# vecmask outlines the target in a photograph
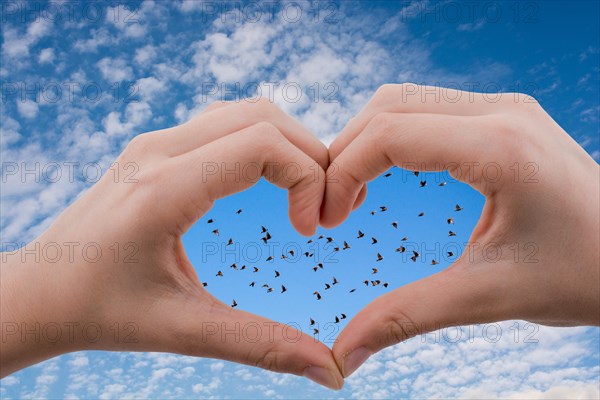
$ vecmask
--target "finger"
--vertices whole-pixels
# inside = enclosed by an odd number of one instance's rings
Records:
[[[406,169],[436,171],[447,169],[458,179],[464,179],[478,189],[477,181],[479,177],[473,173],[465,177],[455,175],[466,172],[456,166],[463,162],[485,159],[484,154],[489,144],[488,136],[483,129],[478,117],[464,117],[430,114],[391,114],[383,113],[372,119],[364,130],[336,159],[327,170],[327,184],[320,222],[324,227],[334,227],[347,218],[364,183],[368,182],[395,165]]]
[[[164,150],[171,156],[182,154],[211,142],[231,133],[236,132],[263,121],[273,124],[283,133],[288,140],[320,164],[322,168],[326,169],[329,163],[329,156],[327,148],[309,131],[295,119],[282,111],[272,103],[266,100],[261,100],[254,103],[246,101],[231,103],[225,106],[220,103],[216,103],[209,112],[200,114],[184,124],[169,130],[168,134],[161,136],[161,144]]]
[[[353,210],[355,210],[361,206],[365,199],[367,194],[367,184],[363,185],[353,205],[352,211]]]
[[[504,287],[496,274],[486,274],[483,270],[468,275],[456,264],[450,269],[400,288],[378,298],[358,313],[342,331],[333,347],[333,354],[344,377],[348,377],[371,356],[384,348],[398,343],[417,335],[451,326],[484,323],[513,318],[512,309],[516,309],[517,304],[505,297],[509,289]]]
[[[194,298],[182,305],[180,299],[173,299],[174,304],[167,303],[160,306],[163,312],[159,311],[164,317],[161,324],[172,331],[160,337],[166,337],[168,342],[165,346],[166,351],[189,355],[221,359],[257,367],[276,372],[289,373],[309,378],[317,383],[332,389],[339,390],[343,385],[343,379],[329,348],[314,338],[286,325],[243,311],[235,309],[222,303],[204,290],[200,299]]]
[[[506,109],[505,105],[518,94],[504,93],[502,98],[496,94],[489,94],[463,91],[450,88],[417,85],[412,83],[404,84],[389,84],[381,86],[366,105],[347,125],[336,138],[329,148],[330,158],[332,162],[358,135],[367,125],[373,117],[380,113],[421,113],[440,114],[460,116],[468,116],[483,115],[501,112]]]
[[[172,210],[182,210],[181,222],[186,229],[211,207],[215,200],[244,190],[255,184],[262,176],[279,187],[288,189],[290,221],[299,232],[306,235],[314,233],[318,224],[325,183],[324,171],[315,161],[295,146],[274,126],[268,123],[261,122],[243,130],[223,137],[195,150],[166,161],[167,165],[160,168],[166,171],[169,178],[168,187],[163,195],[168,196],[170,202],[178,205]],[[167,218],[174,218],[168,213]]]
[[[215,101],[206,107],[202,112],[203,113],[207,113],[221,108],[226,107],[234,103],[230,102],[224,101]]]

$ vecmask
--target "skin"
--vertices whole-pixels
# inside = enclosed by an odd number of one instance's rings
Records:
[[[118,166],[133,161],[139,166],[136,183],[126,182],[109,173],[62,213],[46,232],[28,246],[70,242],[98,244],[106,256],[94,264],[85,260],[81,251],[75,251],[74,262],[21,261],[20,251],[9,255],[1,270],[1,323],[25,323],[27,327],[76,322],[81,326],[98,323],[104,333],[96,343],[85,338],[94,336],[94,329],[86,336],[76,328],[74,341],[64,327],[61,341],[37,340],[30,334],[23,339],[19,333],[4,336],[1,345],[1,376],[62,353],[87,349],[130,351],[156,351],[222,359],[307,377],[331,389],[341,389],[343,380],[329,348],[312,337],[256,315],[235,309],[217,299],[204,289],[185,253],[181,236],[211,208],[215,200],[249,188],[259,180],[261,172],[270,182],[289,191],[289,216],[294,227],[304,235],[314,234],[319,220],[319,210],[324,190],[324,170],[328,164],[328,150],[301,125],[267,101],[255,103],[215,104],[194,119],[180,126],[137,136],[118,158]],[[282,167],[295,162],[303,173],[296,178],[282,172]],[[132,243],[138,247],[133,262],[125,262],[126,245]],[[246,173],[222,175],[220,169],[232,170],[236,164]],[[111,245],[119,243],[122,254],[115,263]],[[219,173],[207,174],[206,163],[219,166]],[[125,327],[116,341],[111,327]],[[132,327],[136,330],[133,343],[128,338]],[[222,332],[236,332],[240,334],[220,336]],[[252,326],[262,329],[258,336]],[[244,333],[254,339],[244,341]]]
[[[133,322],[137,328],[135,344],[105,334],[96,342],[64,339],[58,342],[23,340],[17,333],[1,340],[0,376],[62,353],[88,349],[168,352],[223,359],[304,376],[333,389],[340,389],[344,380],[375,352],[421,333],[454,325],[521,319],[553,326],[600,325],[600,231],[600,167],[531,98],[521,94],[505,94],[495,103],[480,94],[405,85],[383,85],[359,114],[350,121],[328,150],[298,123],[267,102],[231,104],[217,103],[184,125],[139,136],[119,155],[119,166],[133,160],[139,166],[138,183],[117,182],[108,174],[73,204],[33,244],[60,242],[98,243],[106,252],[114,242],[138,244],[137,260],[132,264],[103,258],[100,263],[90,263],[80,257],[66,264],[22,261],[17,251],[2,264],[1,322],[45,323],[70,321],[98,323],[106,333],[113,325]],[[284,327],[276,324],[272,335],[263,334],[256,344],[208,333],[205,322],[233,331],[236,323],[271,323],[261,317],[233,309],[206,292],[186,256],[180,238],[218,199],[250,187],[259,179],[241,175],[241,179],[202,174],[203,162],[228,165],[258,163],[269,181],[289,191],[290,221],[301,234],[311,235],[319,222],[327,228],[341,224],[366,197],[366,183],[395,165],[414,170],[449,170],[454,177],[469,184],[486,196],[486,205],[470,240],[473,245],[449,269],[381,296],[354,317],[340,335],[332,350],[303,333],[297,342],[282,340]],[[281,164],[296,162],[304,173],[292,182],[282,178]],[[502,251],[499,259],[491,260],[483,251],[487,243]],[[503,173],[499,177],[483,167],[491,163]],[[281,167],[266,168],[273,161]]]
[[[529,95],[504,93],[495,103],[481,94],[406,84],[381,86],[365,107],[345,128],[330,147],[331,165],[326,174],[337,183],[328,183],[321,213],[321,225],[333,228],[346,219],[366,183],[395,165],[414,170],[447,170],[456,178],[470,185],[486,197],[484,209],[469,241],[474,244],[450,267],[441,272],[381,296],[358,313],[342,331],[333,347],[333,353],[344,376],[349,376],[372,354],[418,334],[450,326],[520,319],[551,326],[600,325],[600,167]],[[501,250],[499,260],[485,252],[486,244]],[[518,178],[511,168],[516,162],[519,167]],[[494,162],[494,170],[484,167]]]

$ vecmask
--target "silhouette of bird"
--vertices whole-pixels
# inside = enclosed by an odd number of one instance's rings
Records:
[[[375,281],[371,281],[372,286],[377,286],[382,282],[379,280],[373,280]]]
[[[316,335],[319,333],[319,330],[315,328],[313,328],[313,334]]]
[[[266,232],[266,235],[260,239],[266,244],[268,243],[266,242],[272,238],[272,237],[269,232]]]
[[[233,263],[233,264],[229,267],[234,269],[237,270],[238,268],[236,263]]]
[[[362,282],[366,285],[364,286],[368,286],[369,285],[369,281],[367,280],[365,280]]]
[[[219,229],[214,229],[212,232],[214,235],[219,236]]]
[[[321,296],[319,292],[316,291],[312,294],[315,295],[316,295],[317,299],[317,300],[321,300],[322,297]]]
[[[395,220],[391,225],[396,229],[398,228],[398,224]]]
[[[232,308],[236,307],[238,304],[234,298],[233,301],[231,305]]]
[[[377,258],[376,260],[377,262],[383,260],[383,256],[379,253],[377,253]]]
[[[406,241],[410,238],[407,237],[404,237],[400,240],[402,241]]]
[[[374,210],[369,213],[373,216],[374,214],[375,216],[376,211]]]
[[[332,286],[327,283],[325,283],[325,290],[327,290],[331,288],[331,287]]]
[[[216,275],[216,276],[221,277],[223,277],[223,275],[222,271],[219,270]]]
[[[339,323],[340,321],[339,317],[337,316],[335,316],[335,323]]]
[[[255,267],[253,267],[253,272],[255,272],[255,273],[259,271],[259,268]]]
[[[413,174],[418,177],[419,175],[419,171],[413,171]]]
[[[333,238],[331,237],[327,237],[326,239],[326,243],[331,243],[333,240]]]
[[[315,321],[311,318],[309,318],[310,324],[310,326],[314,326],[315,325]]]
[[[345,314],[343,313],[341,313],[340,318],[341,320],[342,318],[342,320],[347,318]]]
[[[372,243],[371,243],[372,245],[378,243],[378,241],[375,237],[371,237]]]
[[[231,237],[228,241],[227,246],[232,245],[233,244],[233,240]]]
[[[288,250],[288,254],[289,254],[293,257],[295,255],[295,251],[294,250],[290,250],[289,252]]]
[[[349,249],[351,248],[349,244],[345,241],[343,243],[343,250]]]
[[[339,282],[334,275],[332,285],[335,285],[339,283]]]
[[[456,212],[461,211],[463,208],[458,204],[456,204],[455,209]]]
[[[447,255],[449,257],[451,257],[455,254],[453,252],[449,251],[448,250]]]
[[[425,215],[425,213],[424,212],[420,212],[418,215],[418,217],[421,217]]]
[[[280,275],[279,271],[275,270],[274,273],[275,271],[275,278],[279,277]]]
[[[286,287],[283,285],[281,285],[281,293],[283,293],[287,291]]]
[[[447,224],[454,224],[454,222],[453,218],[448,218],[447,220]]]
[[[201,283],[203,284],[203,287],[207,287],[208,285],[208,283],[206,282]]]
[[[390,172],[388,173],[387,173],[383,176],[387,178],[393,175],[392,174],[391,172]]]
[[[213,223],[214,221],[214,219],[208,219],[207,222],[209,224]]]
[[[442,182],[438,185],[438,186],[442,187],[446,185],[448,183],[444,181]]]
[[[265,283],[265,284],[262,285],[263,288],[269,288],[270,286],[269,285]]]
[[[381,212],[383,212],[387,211],[387,207],[385,206],[381,206],[379,207]]]
[[[399,247],[394,251],[401,253],[404,253],[406,250],[407,249],[403,246],[401,246]]]
[[[389,286],[389,283],[387,282],[382,285],[382,286],[386,288]]]
[[[239,269],[241,270],[245,270],[246,269],[246,265],[241,265],[243,266]]]
[[[376,268],[372,268],[372,274],[376,274],[378,271],[378,269]]]
[[[238,215],[242,213],[243,210],[241,209],[239,209],[236,211],[236,215],[237,213]]]
[[[266,261],[270,261],[274,260],[274,257],[273,256],[269,256],[266,260]]]
[[[413,251],[413,256],[411,258],[412,261],[415,262],[417,261],[415,260],[419,257],[419,253],[415,251]]]
[[[358,230],[358,234],[357,239],[364,237],[364,233],[360,230]]]
[[[261,226],[261,233],[266,233],[268,231],[267,228],[266,228],[263,226]]]
[[[437,262],[434,258],[431,263],[431,265],[436,265],[440,263],[438,262]]]
[[[348,292],[351,293],[352,293],[356,291],[356,289],[352,289]]]
[[[420,186],[421,188],[426,186],[427,184],[426,180],[421,180],[420,182]]]
[[[255,282],[254,281],[250,283],[249,286],[251,287],[255,287]]]
[[[273,288],[270,287],[267,289],[267,293],[269,293],[273,292]]]
[[[322,239],[326,236],[323,235],[320,235],[317,239],[318,240]]]
[[[456,233],[450,230],[448,235],[449,237],[456,236]]]

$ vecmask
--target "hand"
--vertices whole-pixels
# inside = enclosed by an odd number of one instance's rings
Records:
[[[331,164],[326,174],[339,182],[327,184],[320,222],[326,227],[337,226],[348,216],[364,184],[394,166],[432,171],[448,169],[453,177],[467,183],[486,196],[485,207],[469,241],[473,245],[448,269],[382,296],[358,313],[341,333],[332,350],[345,378],[375,352],[421,333],[450,326],[513,319],[521,319],[555,326],[600,325],[600,275],[599,271],[600,181],[599,166],[530,96],[504,93],[498,102],[492,103],[480,94],[407,85],[383,85],[366,106],[345,128],[330,147]],[[501,256],[499,260],[490,261],[484,250],[491,243]],[[426,93],[433,100],[435,90],[443,101],[422,101]],[[534,249],[534,259],[525,258]],[[520,256],[515,261],[515,245]],[[445,98],[461,100],[449,102]]]
[[[261,101],[255,104],[246,102],[235,104],[217,103],[191,121],[180,126],[135,137],[118,159],[117,166],[127,169],[132,161],[139,167],[135,183],[114,179],[115,173],[108,173],[60,216],[29,248],[71,242],[97,245],[104,254],[100,262],[90,262],[76,250],[73,262],[21,262],[21,252],[13,253],[2,266],[2,322],[22,324],[26,326],[73,323],[80,327],[93,322],[104,332],[97,342],[83,341],[76,327],[74,341],[66,335],[56,343],[22,339],[19,334],[10,335],[2,344],[1,369],[2,376],[39,361],[65,352],[89,349],[167,352],[223,359],[261,367],[269,370],[303,375],[327,387],[340,389],[343,381],[329,348],[307,335],[297,332],[298,342],[291,343],[283,338],[295,337],[290,328],[255,315],[234,309],[218,300],[204,289],[185,253],[181,237],[218,199],[246,189],[256,183],[262,175],[278,186],[289,190],[289,210],[291,222],[299,232],[306,235],[314,233],[319,221],[319,210],[324,191],[324,170],[328,165],[328,150],[298,123],[268,102]],[[262,328],[256,342],[221,334],[249,324]],[[135,341],[115,340],[111,330],[118,325],[136,329]],[[296,180],[283,175],[282,169],[294,162],[302,173]],[[236,164],[243,171],[246,166],[255,167],[258,174],[221,174],[224,170],[231,171]],[[122,255],[115,261],[111,249],[119,245]],[[127,259],[132,250],[124,248],[130,244],[135,246],[133,260]],[[315,179],[315,164],[320,175]],[[35,293],[24,299],[23,293]]]

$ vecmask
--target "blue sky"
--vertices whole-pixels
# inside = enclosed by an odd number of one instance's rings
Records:
[[[272,100],[306,124],[327,145],[349,118],[361,108],[380,84],[410,82],[490,92],[518,90],[532,94],[562,127],[574,137],[596,161],[600,160],[600,46],[599,3],[594,1],[510,2],[285,2],[273,8],[270,3],[200,2],[80,2],[71,15],[58,3],[32,2],[2,2],[2,79],[1,154],[3,163],[94,163],[105,170],[134,135],[184,122],[214,100],[254,94],[255,87],[275,87]],[[308,317],[316,319],[328,335],[319,337],[329,345],[344,324],[326,324],[342,311],[350,317],[379,294],[448,267],[453,259],[442,257],[450,247],[463,248],[485,201],[477,192],[440,174],[427,174],[428,187],[419,189],[419,178],[395,168],[392,176],[372,182],[366,203],[339,228],[317,232],[351,244],[352,249],[335,253],[321,245],[315,256],[328,261],[324,270],[311,271],[317,260],[302,258],[288,262],[278,258],[285,245],[307,249],[306,240],[293,231],[287,217],[286,193],[263,182],[248,191],[222,200],[183,237],[188,254],[211,292],[227,303],[235,297],[239,307],[308,330]],[[442,333],[415,338],[372,357],[347,383],[340,397],[561,397],[568,396],[599,397],[600,355],[597,328],[552,328],[531,326],[522,321],[506,321],[490,328],[502,330],[498,341],[490,340],[489,327],[464,327],[459,341],[443,340]],[[162,354],[85,352],[58,357],[0,380],[2,398],[41,397],[155,397],[323,397],[335,394],[297,377],[274,374],[225,362]],[[3,175],[0,211],[2,244],[31,241],[90,184],[79,168],[74,178],[55,181]],[[410,245],[433,252],[416,264],[392,251],[408,235]],[[260,225],[267,226],[274,237],[274,264],[263,262],[271,250],[260,243]],[[207,246],[222,246],[231,236],[240,246],[238,254],[206,254]],[[288,289],[285,295],[248,287],[249,282],[276,284],[280,278]],[[335,276],[341,282],[318,303],[311,294]],[[388,289],[361,285],[377,264],[381,281],[390,283]],[[287,83],[301,88],[302,97],[293,103],[281,88]],[[233,261],[262,267],[260,273],[230,270]],[[448,238],[445,218],[455,216],[457,237]],[[207,218],[213,218],[222,235],[213,236]],[[227,85],[233,92],[213,91],[214,85]],[[248,259],[258,247],[262,261]],[[456,202],[465,208],[459,215],[453,212]],[[366,237],[357,241],[356,230],[364,230]],[[376,236],[380,243],[372,247],[369,237]],[[275,280],[272,269],[278,269],[283,275]],[[214,277],[217,270],[224,270],[225,278]],[[375,264],[377,251],[386,258]],[[383,205],[389,210],[369,215]],[[441,264],[429,265],[434,256]]]

